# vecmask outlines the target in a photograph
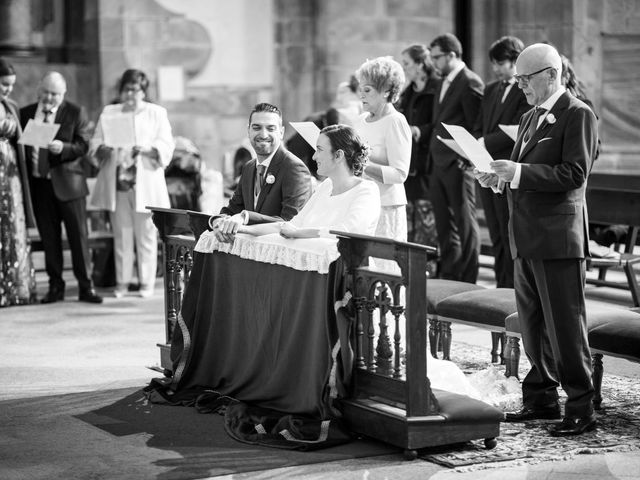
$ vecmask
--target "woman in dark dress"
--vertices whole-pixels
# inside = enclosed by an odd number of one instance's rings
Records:
[[[404,114],[410,126],[413,138],[410,169],[408,177],[404,184],[408,202],[407,207],[408,237],[409,241],[426,245],[437,245],[437,238],[433,208],[428,196],[426,165],[432,128],[432,121],[433,103],[440,80],[429,56],[429,51],[425,45],[415,44],[403,50],[401,61],[407,81],[407,87],[402,93],[397,106],[399,111]]]
[[[17,104],[8,99],[16,80],[15,69],[4,59],[0,57],[0,307],[32,303],[36,296],[35,276],[31,258],[31,251],[27,236],[27,228],[34,225],[34,219],[30,196],[24,149],[17,141],[22,132],[20,126]]]

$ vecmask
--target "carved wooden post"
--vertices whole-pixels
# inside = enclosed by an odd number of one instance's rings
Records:
[[[373,313],[377,307],[377,302],[373,299],[368,299],[365,306],[367,313],[367,328],[366,359],[367,369],[372,372],[376,372],[376,365],[374,357],[375,329],[373,319]]]
[[[395,328],[394,337],[394,355],[393,378],[401,378],[401,368],[400,363],[401,344],[402,338],[400,332],[400,316],[405,312],[404,306],[396,304],[399,301],[396,297],[396,303],[395,305],[391,307],[391,312],[394,317]]]
[[[431,354],[433,358],[438,358],[438,346],[440,343],[440,322],[434,318],[429,321],[429,345]]]
[[[520,352],[519,339],[513,335],[512,337],[508,337],[509,349],[509,358],[508,365],[509,367],[505,373],[505,375],[509,376],[514,376],[519,379],[518,368],[519,368]]]
[[[603,360],[602,362],[603,355],[598,353],[592,355],[592,364],[593,370],[592,375],[592,379],[595,391],[593,402],[594,407],[597,411],[601,409],[602,399],[602,391],[601,393],[603,374]]]
[[[440,337],[441,339],[443,356],[442,357],[443,360],[450,360],[450,353],[452,337],[451,336],[451,322],[440,321]]]
[[[166,245],[166,255],[167,253],[166,268],[165,293],[167,313],[167,320],[168,324],[167,333],[167,343],[171,343],[172,334],[176,324],[178,311],[175,304],[175,271],[177,267],[175,258],[174,260],[175,248],[171,245]]]
[[[391,372],[391,359],[393,355],[391,347],[391,342],[388,333],[388,328],[386,315],[390,308],[389,306],[390,300],[388,296],[389,286],[383,282],[379,293],[377,303],[379,307],[380,320],[379,325],[380,332],[379,333],[376,349],[377,359],[376,363],[378,372],[384,374],[389,375]]]
[[[364,328],[363,325],[363,315],[364,306],[366,302],[366,297],[354,297],[354,302],[356,309],[356,366],[359,368],[364,368],[366,365],[364,360],[363,347]]]

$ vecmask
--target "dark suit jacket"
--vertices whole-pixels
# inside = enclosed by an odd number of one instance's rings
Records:
[[[5,99],[3,102],[5,109],[12,114],[17,122],[17,135],[11,140],[11,144],[14,148],[16,152],[16,158],[21,184],[23,195],[23,202],[27,227],[35,227],[35,218],[31,200],[29,178],[29,166],[25,156],[24,146],[17,141],[22,134],[22,129],[20,123],[20,114],[16,103],[9,99]]]
[[[433,127],[430,145],[430,161],[429,170],[434,164],[443,169],[457,163],[457,155],[448,147],[437,138],[438,135],[444,138],[452,138],[441,124],[443,123],[462,126],[471,132],[477,118],[483,94],[484,85],[480,77],[465,66],[449,85],[441,102],[439,100],[442,85],[441,83],[435,94],[433,120]]]
[[[512,153],[511,160],[522,164],[519,188],[508,190],[510,213],[509,232],[512,255],[514,259],[518,256],[529,259],[555,259],[584,258],[588,253],[588,221],[585,198],[586,183],[596,154],[598,140],[597,121],[592,111],[586,104],[565,92],[557,101],[549,113],[555,117],[555,123],[547,116],[520,154],[524,133],[528,129],[533,113],[533,109],[522,117],[519,128],[519,135]]]
[[[476,121],[473,134],[478,138],[483,136],[485,147],[494,159],[509,159],[513,150],[514,142],[510,137],[499,128],[499,124],[508,125],[519,124],[521,116],[526,112],[531,109],[522,90],[515,83],[511,88],[505,100],[501,103],[500,80],[487,85],[481,104],[481,108]]]
[[[227,206],[221,209],[220,214],[234,215],[246,209],[249,213],[249,224],[262,223],[284,220],[288,221],[296,215],[307,201],[311,194],[311,183],[309,171],[300,159],[281,146],[274,155],[265,174],[265,180],[271,175],[275,181],[270,184],[266,180],[254,208],[254,185],[256,174],[256,160],[252,159],[244,165],[239,182],[234,193]]]
[[[412,141],[412,150],[410,170],[410,175],[418,173],[423,175],[426,171],[426,164],[433,125],[432,120],[436,92],[439,91],[441,80],[435,78],[428,80],[423,90],[417,93],[413,88],[413,82],[402,92],[397,107],[398,111],[404,114],[410,126],[416,126],[420,131],[420,138],[418,142]]]
[[[87,153],[89,137],[88,124],[87,118],[83,108],[67,101],[63,101],[56,113],[54,123],[61,124],[55,138],[63,143],[63,151],[57,155],[49,153],[49,158],[52,187],[57,198],[62,201],[74,200],[88,195],[88,191],[85,174],[82,163],[83,156]],[[20,117],[23,129],[29,120],[35,117],[38,104],[34,103],[25,107],[20,110]],[[25,152],[29,174],[32,175],[32,146],[25,146]]]

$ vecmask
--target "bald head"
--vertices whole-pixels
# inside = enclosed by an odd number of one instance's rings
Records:
[[[46,73],[40,82],[38,90],[38,100],[44,110],[51,110],[57,108],[63,101],[67,86],[64,77],[58,72],[53,71]]]
[[[516,78],[518,78],[518,85],[523,91],[530,105],[539,105],[545,101],[559,89],[561,85],[562,60],[559,54],[555,48],[547,44],[538,43],[529,46],[523,50],[516,60]]]
[[[561,71],[562,65],[561,57],[555,48],[547,44],[538,43],[529,46],[524,49],[516,61],[516,69],[518,75],[528,75],[532,73],[548,67]]]

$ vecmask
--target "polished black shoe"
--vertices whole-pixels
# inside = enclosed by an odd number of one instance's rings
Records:
[[[549,433],[553,436],[564,436],[579,435],[596,428],[596,419],[594,415],[588,415],[590,416],[578,417],[566,417],[560,422],[555,424],[549,428]]]
[[[522,422],[530,420],[549,419],[561,419],[561,413],[560,406],[556,404],[557,405],[553,405],[538,407],[532,407],[524,406],[521,410],[514,412],[507,412],[505,415],[505,422]]]
[[[58,301],[64,301],[64,289],[51,288],[40,301],[40,303],[45,304],[54,303]]]
[[[79,301],[83,302],[94,303],[98,304],[103,302],[103,298],[101,296],[97,295],[95,291],[93,289],[89,289],[89,290],[79,292],[79,298],[78,296]]]

